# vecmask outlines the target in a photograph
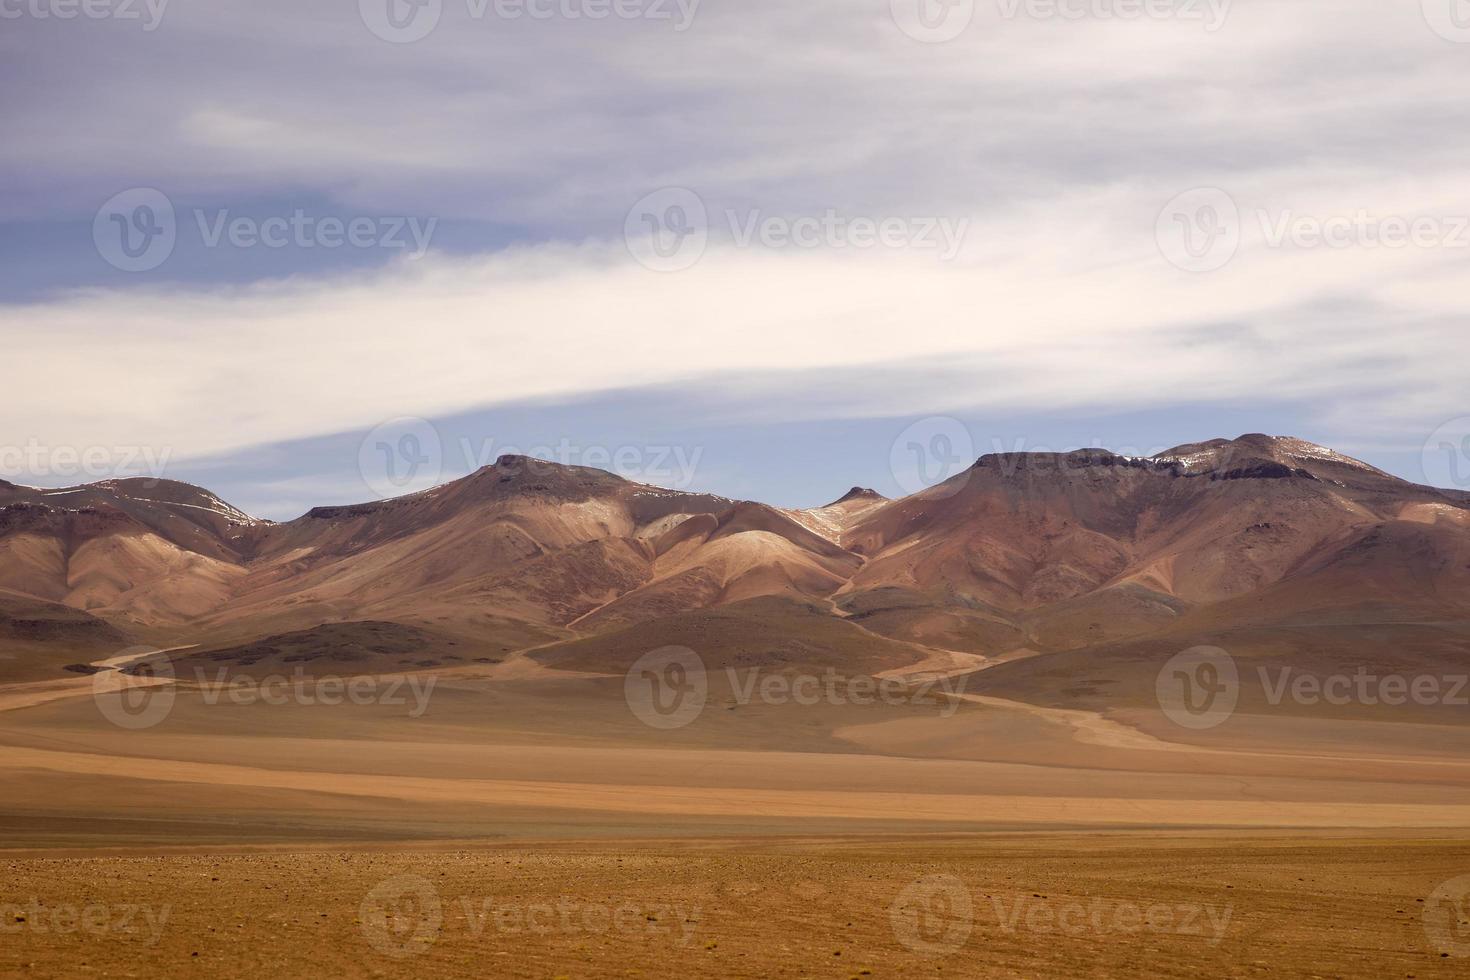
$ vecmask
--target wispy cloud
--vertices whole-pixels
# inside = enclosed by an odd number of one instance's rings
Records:
[[[1103,0],[1056,5],[978,1],[967,28],[945,44],[915,41],[883,3],[700,3],[683,29],[653,18],[500,18],[491,6],[445,0],[437,27],[414,44],[377,38],[355,9],[266,0],[248,7],[170,4],[156,27],[29,17],[5,22],[0,77],[7,137],[0,149],[2,248],[18,278],[1,286],[0,335],[24,363],[6,379],[6,423],[20,437],[76,445],[151,442],[184,458],[362,428],[392,415],[442,415],[494,404],[620,389],[696,384],[725,420],[856,418],[948,411],[1124,411],[1181,405],[1304,402],[1324,428],[1367,443],[1409,446],[1462,409],[1467,302],[1454,222],[1470,214],[1462,163],[1470,150],[1470,107],[1462,97],[1466,46],[1435,32],[1419,0],[1200,4],[1221,16],[1207,24],[1175,14],[1124,20]],[[195,211],[289,214],[294,206],[346,222],[363,215],[482,222],[494,231],[442,239],[417,263],[390,249],[342,249],[348,271],[321,272],[319,242],[293,243],[259,273],[230,276],[199,262]],[[178,209],[175,257],[137,275],[112,270],[93,247],[92,221],[101,202],[130,187],[159,188]],[[621,239],[634,202],[666,186],[691,189],[708,215],[708,250],[686,270],[661,274],[640,266]],[[962,224],[962,247],[950,262],[916,247],[860,247],[851,240],[739,245],[741,229],[825,219]],[[1232,213],[1228,259],[1206,273],[1181,271],[1173,239],[1167,203],[1196,188],[1220,189]],[[19,279],[45,265],[79,270],[68,290],[36,298]],[[1392,248],[1368,240],[1394,221],[1435,223],[1430,239]],[[260,248],[215,253],[254,270]],[[1344,244],[1321,236],[1346,221]]]

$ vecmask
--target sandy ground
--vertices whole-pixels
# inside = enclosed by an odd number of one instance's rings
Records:
[[[218,785],[263,790],[309,791],[369,801],[385,797],[419,804],[460,803],[499,807],[534,807],[618,815],[650,815],[838,820],[850,817],[919,823],[1018,822],[1040,826],[1117,825],[1293,828],[1310,827],[1383,828],[1470,827],[1470,803],[1346,802],[1292,801],[1288,807],[1273,801],[1234,799],[1193,800],[966,793],[932,793],[873,789],[860,791],[767,788],[747,785],[697,786],[611,782],[615,769],[596,782],[331,773],[112,756],[10,747],[5,752],[0,774],[20,770],[59,773],[80,778],[102,776],[167,783],[181,789]],[[810,754],[787,759],[771,756],[739,760],[747,768],[789,762],[788,775],[819,779],[824,757]],[[718,765],[718,754],[700,754],[695,764]]]
[[[1219,731],[1182,733],[1145,714],[1065,710],[935,688],[974,664],[938,656],[918,673],[931,690],[884,701],[747,699],[715,678],[702,713],[677,729],[652,728],[624,700],[622,678],[558,672],[519,663],[360,679],[367,697],[327,702],[319,677],[283,700],[242,698],[180,670],[173,683],[94,698],[85,676],[60,693],[16,685],[0,693],[0,975],[657,977],[1459,976],[1470,952],[1470,733],[1462,727],[1240,717]],[[140,697],[142,711],[119,716],[114,699]]]
[[[106,841],[112,823],[123,841],[168,841],[187,824],[236,825],[247,840],[333,840],[329,826],[352,838],[539,837],[591,826],[606,834],[643,834],[652,826],[705,834],[714,825],[739,832],[854,831],[907,827],[918,833],[952,830],[1104,828],[1470,829],[1470,757],[1459,729],[1420,733],[1396,742],[1372,724],[1338,724],[1329,738],[1286,740],[1275,730],[1253,739],[1248,724],[1228,737],[1187,741],[1085,711],[1058,709],[952,691],[888,703],[741,703],[736,689],[712,687],[707,709],[688,726],[660,731],[638,721],[623,700],[620,679],[508,667],[479,672],[453,671],[365,679],[372,696],[359,703],[321,704],[313,685],[281,703],[234,703],[226,690],[194,684],[186,670],[166,693],[172,700],[156,722],[131,728],[87,688],[30,699],[29,684],[0,695],[0,821],[13,843],[69,843],[62,828],[86,820],[73,843]]]
[[[1275,840],[1214,835],[1147,838],[1067,835],[1041,838],[784,840],[764,838],[468,847],[140,854],[130,857],[2,857],[0,974],[37,977],[120,976],[773,977],[1464,977],[1468,952],[1441,883],[1470,866],[1470,844],[1430,840]]]
[[[54,701],[91,697],[99,684],[96,675],[70,674],[59,679],[0,685],[0,712],[10,711]],[[163,654],[192,649],[194,645],[163,648],[140,648],[136,651],[89,662],[89,665],[110,672],[102,683],[110,683],[113,690],[117,690],[161,686],[170,682],[164,678],[120,674],[121,669],[136,661]]]

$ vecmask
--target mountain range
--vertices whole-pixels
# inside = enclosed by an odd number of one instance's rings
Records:
[[[38,489],[0,481],[0,645],[7,677],[34,678],[130,643],[198,646],[199,655],[242,666],[303,664],[361,670],[496,662],[520,650],[550,666],[615,671],[653,647],[679,642],[717,663],[811,663],[872,672],[957,653],[999,664],[986,676],[1042,702],[1097,703],[1137,697],[1158,655],[1207,641],[1256,659],[1386,665],[1465,659],[1470,645],[1470,493],[1414,485],[1357,460],[1298,439],[1254,434],[1187,445],[1147,458],[1097,451],[988,454],[952,479],[899,500],[857,486],[823,507],[795,509],[642,485],[599,470],[508,455],[464,478],[408,497],[318,508],[284,524],[253,519],[205,489],[166,480],[120,479],[64,489]]]

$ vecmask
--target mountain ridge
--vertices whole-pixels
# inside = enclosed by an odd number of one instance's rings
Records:
[[[1074,649],[1158,633],[1245,598],[1281,607],[1269,614],[1284,622],[1316,610],[1392,605],[1408,618],[1458,617],[1470,602],[1470,496],[1411,483],[1334,451],[1293,438],[1251,434],[1184,445],[1146,458],[1101,451],[987,454],[945,482],[893,501],[859,485],[821,508],[793,509],[641,484],[601,470],[507,455],[463,478],[393,499],[311,509],[291,522],[256,521],[203,488],[173,481],[118,480],[48,491],[0,482],[0,594],[76,609],[132,639],[235,645],[352,622],[390,623],[489,655],[608,632],[656,638],[664,621],[682,623],[756,599],[822,610],[788,618],[815,630],[813,614],[857,622],[866,631],[921,655],[934,647],[988,657]]]

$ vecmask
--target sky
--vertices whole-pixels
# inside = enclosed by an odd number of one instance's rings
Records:
[[[1142,456],[1186,442],[1259,431],[1318,441],[1414,481],[1469,489],[1470,239],[1470,5],[1460,0],[364,0],[0,0],[0,338],[10,356],[0,399],[0,479],[50,487],[138,473],[200,483],[256,516],[287,520],[314,506],[391,496],[462,475],[508,451],[611,469],[648,482],[798,507],[824,504],[855,484],[909,493],[988,452],[1094,446]]]

